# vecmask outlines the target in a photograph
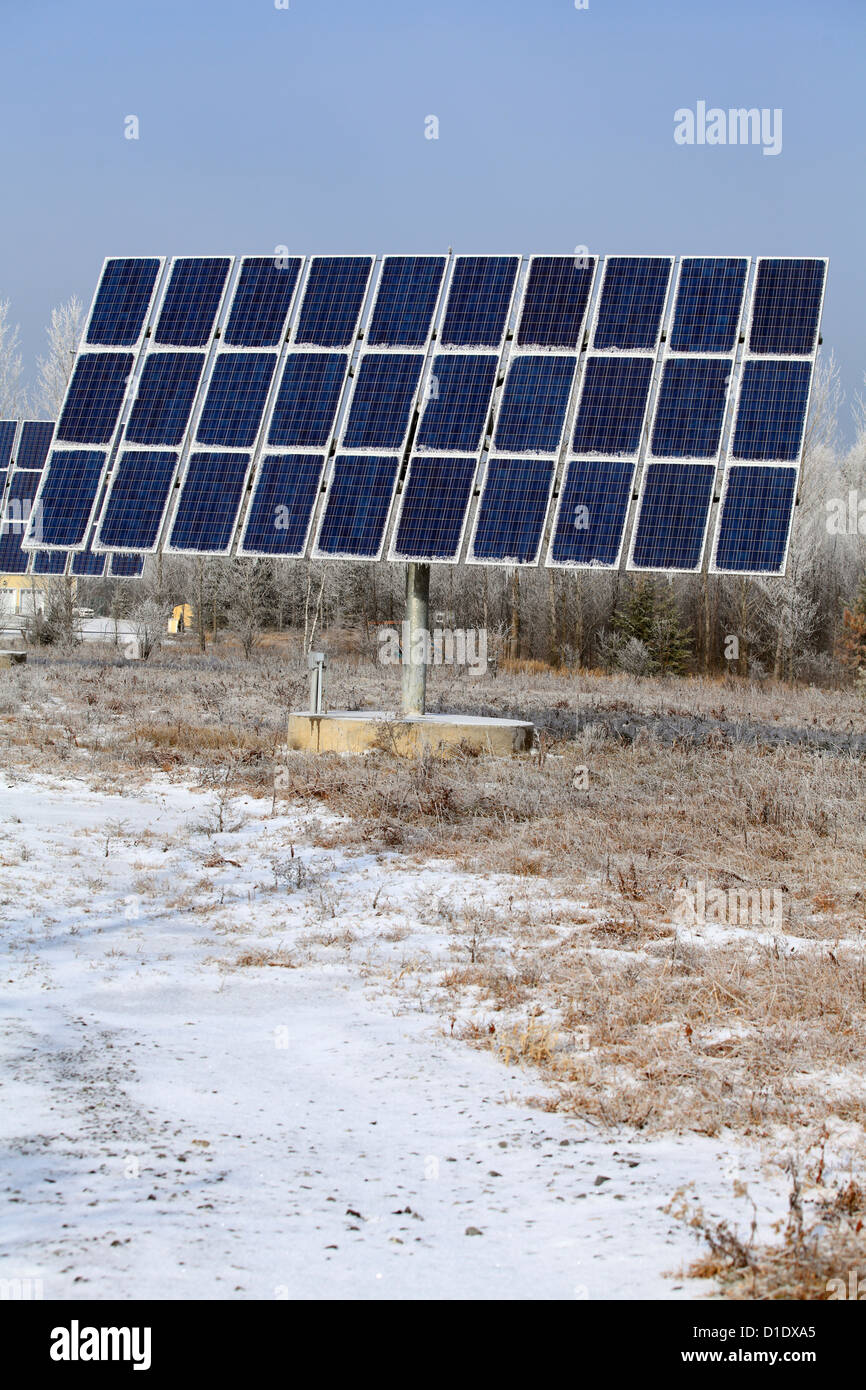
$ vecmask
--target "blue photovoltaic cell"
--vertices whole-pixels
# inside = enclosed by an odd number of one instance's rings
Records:
[[[345,353],[317,353],[291,352],[286,357],[281,381],[276,396],[267,433],[267,444],[281,448],[325,447],[330,439],[339,404],[349,359]]]
[[[634,538],[632,562],[636,567],[662,570],[696,570],[701,560],[706,524],[712,497],[716,470],[714,464],[683,464],[653,463],[648,466]]]
[[[147,445],[179,445],[182,441],[189,421],[206,356],[198,352],[154,352],[146,358],[135,399],[125,428],[124,441]]]
[[[496,449],[517,451],[556,452],[559,447],[577,361],[577,357],[519,355],[512,357],[505,384],[494,440]]]
[[[16,455],[16,467],[23,470],[43,470],[54,431],[54,421],[25,421],[22,425]]]
[[[71,573],[77,577],[102,577],[105,571],[106,562],[107,558],[105,554],[96,554],[88,548],[84,551],[75,553],[72,560]]]
[[[278,355],[272,352],[223,352],[215,361],[196,433],[197,443],[235,448],[251,448],[256,440]]]
[[[118,258],[109,260],[105,265],[92,310],[85,341],[90,345],[113,346],[135,346],[144,328],[152,295],[160,270],[160,261],[156,258]]]
[[[652,358],[590,357],[586,365],[582,392],[575,425],[572,452],[578,454],[618,455],[635,454],[639,448],[645,412],[653,371]]]
[[[384,259],[375,305],[366,334],[367,343],[372,346],[423,346],[427,341],[437,303],[446,262],[443,256],[389,256]]]
[[[212,336],[230,267],[230,258],[180,258],[173,262],[154,334],[154,342],[175,346],[202,347],[206,345]]]
[[[132,354],[95,352],[82,355],[77,360],[65,399],[56,438],[71,443],[92,444],[109,443],[112,438],[122,407],[134,360]]]
[[[91,511],[97,495],[106,459],[105,451],[98,450],[66,450],[52,452],[45,477],[41,500],[41,543],[47,547],[74,547],[81,543],[86,533]],[[35,522],[28,532],[28,539],[37,540]]]
[[[402,502],[402,509],[392,550],[396,556],[409,559],[447,560],[456,558],[466,514],[470,503],[476,467],[476,458],[429,456],[413,456]]]
[[[30,555],[23,550],[21,545],[32,505],[39,485],[41,474],[37,471],[22,472],[16,469],[10,471],[10,481],[4,504],[2,525],[0,529],[0,574],[26,574]]]
[[[0,425],[0,469],[6,469],[10,462],[16,429],[17,421],[1,420]]]
[[[319,553],[372,558],[380,552],[387,524],[394,486],[400,462],[397,456],[337,455],[332,479],[316,545]]]
[[[563,483],[557,521],[550,551],[550,560],[559,564],[614,566],[617,562],[631,497],[634,464],[623,461],[575,459],[568,464]]]
[[[127,554],[115,554],[110,557],[109,571],[112,577],[121,578],[131,578],[138,577],[142,574],[144,567],[144,556]]]
[[[262,462],[247,519],[242,551],[272,555],[302,555],[318,492],[325,460],[324,455],[298,454],[268,454]]]
[[[723,571],[778,573],[783,566],[795,498],[797,472],[795,468],[749,467],[732,467],[729,472],[720,514],[715,567]]]
[[[405,438],[410,421],[424,360],[422,353],[370,353],[363,357],[359,366],[342,444],[345,449],[400,448]]]
[[[740,391],[732,450],[733,456],[739,459],[785,461],[798,459],[804,428],[812,367],[811,361],[767,361],[746,361]]]
[[[455,262],[440,339],[442,344],[456,346],[498,346],[506,330],[514,286],[520,262],[520,257],[477,256],[473,257],[458,257]]]
[[[626,351],[655,350],[658,340],[671,270],[671,262],[665,257],[607,257],[593,342],[594,350],[617,349]]]
[[[359,315],[365,298],[373,257],[335,257],[317,257],[312,260],[295,333],[295,342],[326,347],[348,347],[356,336]]]
[[[669,346],[671,351],[702,353],[732,352],[736,345],[748,268],[747,259],[741,258],[684,258],[681,267]]]
[[[179,456],[175,451],[149,451],[123,450],[112,479],[111,489],[99,529],[98,539],[101,545],[134,550],[150,550],[157,542],[161,521],[170,492]]]
[[[416,441],[417,447],[445,451],[476,452],[481,443],[497,373],[498,359],[495,355],[454,355],[439,355],[434,359],[431,381]]]
[[[516,340],[518,346],[578,348],[596,263],[594,257],[541,256],[533,258],[528,275]]]
[[[812,354],[816,343],[825,273],[825,262],[813,259],[762,259],[758,265],[752,305],[748,350],[758,354],[769,353],[784,355]]]
[[[272,257],[246,257],[243,261],[223,339],[229,345],[245,347],[276,347],[283,339],[286,320],[301,267],[301,257]]]
[[[36,551],[33,556],[32,573],[39,575],[62,575],[66,567],[67,555],[65,551]]]
[[[487,474],[479,505],[472,554],[474,559],[522,563],[535,563],[541,542],[555,468],[555,460],[491,458],[488,462]]]
[[[673,358],[666,360],[656,406],[652,435],[651,451],[654,456],[689,458],[710,458],[716,455],[720,445],[726,405],[728,381],[734,367],[730,359],[710,358]]]
[[[191,456],[171,530],[170,545],[173,549],[210,553],[226,551],[229,547],[243,494],[250,457],[248,453],[225,453],[195,452]]]

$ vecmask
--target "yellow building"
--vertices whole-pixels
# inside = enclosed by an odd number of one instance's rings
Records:
[[[169,620],[167,630],[170,635],[174,635],[190,630],[193,624],[193,611],[190,605],[186,603],[175,607]]]

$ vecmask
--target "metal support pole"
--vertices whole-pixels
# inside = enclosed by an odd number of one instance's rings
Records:
[[[426,706],[426,684],[427,664],[426,659],[429,628],[429,604],[430,564],[409,563],[407,567],[406,598],[406,614],[402,629],[403,643],[402,688],[402,711],[405,716],[425,714]],[[422,632],[424,636],[415,641],[415,635]]]

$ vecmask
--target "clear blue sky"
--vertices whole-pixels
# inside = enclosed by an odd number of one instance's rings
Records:
[[[864,171],[866,0],[590,0],[586,11],[567,0],[295,0],[286,11],[267,0],[1,0],[3,50],[0,120],[5,185],[0,296],[11,298],[31,377],[51,306],[75,293],[88,303],[104,254],[261,252],[282,244],[303,251],[558,251],[584,244],[594,251],[827,254],[831,260],[824,324],[825,350],[835,349],[849,400],[862,389],[866,362],[866,264]],[[701,101],[710,106],[783,108],[783,150],[774,158],[757,147],[683,147],[673,143],[674,111]],[[140,140],[124,139],[124,117],[140,120]],[[424,139],[426,116],[438,116],[440,139]]]

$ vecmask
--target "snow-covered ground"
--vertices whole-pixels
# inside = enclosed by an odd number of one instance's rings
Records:
[[[414,962],[446,954],[445,927],[437,936],[435,903],[526,892],[526,881],[473,880],[437,863],[417,866],[391,857],[320,848],[304,813],[271,815],[271,802],[220,796],[157,777],[122,795],[92,790],[84,780],[26,779],[0,778],[0,943],[3,985],[0,1048],[3,1230],[0,1278],[38,1278],[47,1298],[696,1298],[711,1290],[680,1276],[699,1248],[689,1230],[662,1210],[677,1189],[692,1183],[708,1214],[740,1223],[751,1214],[733,1196],[732,1177],[747,1178],[764,1227],[783,1210],[783,1196],[746,1149],[696,1136],[646,1139],[625,1131],[614,1133],[529,1104],[544,1088],[530,1072],[451,1037]]]

